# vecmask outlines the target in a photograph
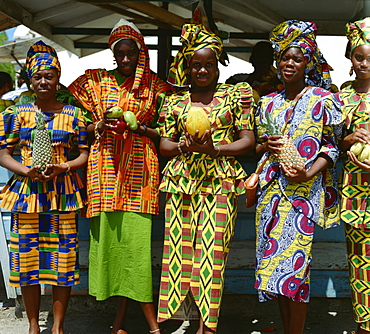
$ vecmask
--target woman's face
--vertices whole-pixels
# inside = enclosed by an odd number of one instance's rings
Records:
[[[59,81],[58,73],[56,69],[44,69],[46,70],[41,70],[37,72],[32,76],[31,81],[32,86],[33,84],[33,89],[38,98],[43,99],[50,99],[55,95]]]
[[[352,52],[351,57],[352,65],[358,79],[369,80],[370,78],[370,45],[363,45],[356,47]]]
[[[304,81],[304,72],[306,67],[306,63],[302,52],[299,48],[291,47],[284,52],[279,63],[280,72],[283,80],[285,84],[291,84]]]
[[[189,65],[192,84],[199,87],[207,87],[217,82],[218,78],[218,63],[217,59],[213,50],[208,48],[204,48],[194,52],[194,54],[191,59]]]
[[[136,68],[138,61],[139,54],[139,50],[137,44],[131,39],[125,39],[116,43],[114,47],[113,54],[114,52],[114,57],[117,63],[117,69],[120,74],[127,77],[130,76],[136,72]]]

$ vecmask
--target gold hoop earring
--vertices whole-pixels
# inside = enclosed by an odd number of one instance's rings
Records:
[[[349,74],[351,76],[352,76],[354,71],[353,67],[351,67]]]

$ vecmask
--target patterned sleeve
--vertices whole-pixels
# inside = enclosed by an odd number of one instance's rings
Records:
[[[245,82],[241,82],[234,86],[235,92],[234,98],[238,99],[236,100],[235,120],[235,128],[237,131],[244,130],[253,130],[255,126],[254,112],[256,105],[253,96],[253,91],[249,84]]]
[[[86,123],[84,118],[83,113],[80,108],[76,108],[75,115],[77,123],[77,125],[74,130],[73,145],[81,149],[87,149],[88,147],[87,136]]]
[[[71,83],[68,88],[70,91],[74,96],[83,106],[83,107],[87,109],[84,113],[85,122],[88,123],[92,123],[92,116],[91,111],[95,108],[91,94],[91,90],[89,89],[89,85],[88,80],[86,75],[81,75],[81,76]]]
[[[174,108],[173,96],[168,96],[165,101],[162,107],[159,118],[159,123],[161,135],[163,137],[167,137],[176,140],[178,136],[178,130],[177,125],[176,118],[173,112]]]
[[[338,96],[340,95],[330,94],[325,97],[324,112],[324,120],[323,133],[321,143],[321,147],[319,153],[323,153],[329,156],[334,163],[338,158],[339,154],[339,150],[337,146],[337,139],[341,136],[342,124],[341,101]]]
[[[9,108],[2,112],[0,120],[1,120],[0,133],[0,148],[12,147],[16,146],[19,140],[20,124],[16,107],[12,108]]]

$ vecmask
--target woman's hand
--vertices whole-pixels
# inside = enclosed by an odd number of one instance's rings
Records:
[[[43,171],[39,173],[38,180],[42,182],[46,182],[51,180],[60,174],[67,171],[70,167],[66,163],[63,163],[59,164],[50,164],[46,165],[46,169]]]
[[[352,152],[348,151],[347,154],[349,158],[350,162],[351,161],[363,170],[369,172],[370,172],[370,161],[366,159],[365,158],[364,162],[360,162],[357,158]]]
[[[266,143],[265,142],[265,147],[266,151],[268,151],[273,155],[276,157],[281,150],[282,142],[279,140],[283,137],[280,135],[274,135],[269,137],[268,138],[268,139]]]
[[[41,166],[34,166],[30,168],[29,168],[26,174],[26,176],[30,178],[34,181],[39,181],[44,182],[44,177],[43,173],[38,171]]]
[[[356,143],[356,142],[360,142],[370,144],[370,132],[362,128],[358,128],[352,133],[351,133],[342,139],[339,144],[339,148],[343,151],[348,151],[352,145]]]
[[[308,172],[304,167],[302,168],[292,168],[288,169],[282,164],[280,164],[280,169],[281,167],[282,172],[286,179],[290,182],[303,182],[308,181],[311,177]]]
[[[196,152],[203,153],[209,155],[215,155],[219,152],[218,151],[215,147],[213,142],[212,137],[213,130],[206,130],[204,134],[200,137],[199,136],[199,132],[197,129],[194,136],[191,135],[187,132],[185,132],[185,146],[187,147],[187,151],[190,152]]]

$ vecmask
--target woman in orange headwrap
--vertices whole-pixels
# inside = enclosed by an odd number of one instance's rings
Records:
[[[126,333],[123,329],[128,298],[139,301],[149,326],[151,333],[160,333],[153,306],[152,287],[151,242],[152,214],[158,214],[158,202],[159,166],[156,148],[154,141],[159,139],[159,131],[156,127],[157,111],[170,87],[150,71],[148,49],[144,42],[144,37],[134,24],[122,19],[114,27],[109,38],[109,43],[118,67],[110,72],[102,69],[88,70],[70,85],[69,89],[88,111],[87,116],[90,120],[89,131],[94,133],[95,137],[90,152],[87,171],[87,183],[88,199],[87,216],[91,218],[90,223],[89,286],[89,293],[101,301],[112,296],[119,296],[117,315],[113,324],[112,333]],[[139,123],[138,129],[120,129],[116,127],[120,122],[108,118],[109,107],[120,106],[124,112],[130,111],[134,113]]]
[[[347,35],[350,45],[350,59],[352,63],[352,69],[356,74],[356,80],[352,82],[340,92],[344,104],[343,108],[344,126],[343,137],[339,144],[342,151],[347,151],[348,158],[343,167],[341,190],[342,199],[341,218],[345,223],[350,283],[352,295],[352,302],[355,320],[358,324],[357,334],[363,334],[370,333],[369,294],[368,284],[370,272],[368,268],[369,264],[370,232],[370,211],[368,206],[369,196],[370,155],[365,155],[365,150],[355,152],[350,146],[355,145],[369,150],[370,138],[370,17],[346,25]]]
[[[246,153],[254,148],[254,118],[251,110],[254,104],[251,86],[245,82],[236,85],[218,84],[218,61],[223,60],[223,46],[220,38],[201,25],[184,24],[181,36],[183,47],[178,53],[170,70],[169,81],[175,85],[185,87],[167,99],[161,114],[161,137],[160,150],[163,155],[171,158],[163,172],[164,176],[159,190],[166,192],[166,223],[159,308],[159,322],[177,316],[177,311],[186,309],[189,301],[193,300],[200,315],[200,324],[197,334],[216,332],[224,282],[224,274],[237,212],[237,196],[245,192],[244,184],[245,172],[234,156]],[[211,129],[202,134],[198,132],[193,133],[186,125],[190,120],[190,113],[200,113],[205,115],[203,126],[209,121]]]
[[[24,303],[30,326],[29,334],[40,334],[40,328],[38,323],[41,293],[40,284],[52,284],[54,321],[52,329],[52,334],[63,334],[64,319],[72,286],[79,283],[80,276],[78,261],[78,242],[76,220],[76,211],[84,206],[85,202],[83,185],[76,171],[86,165],[88,154],[88,148],[84,118],[80,109],[57,101],[56,97],[61,69],[55,50],[51,47],[40,41],[31,46],[27,54],[26,69],[37,98],[34,103],[29,103],[5,110],[0,117],[0,164],[14,173],[0,195],[2,207],[11,211],[10,266],[10,285],[21,288]],[[33,165],[37,156],[35,152],[37,147],[49,147],[50,159],[47,165]],[[22,163],[16,161],[12,156],[17,145],[21,147]],[[79,156],[71,160],[68,155],[74,146],[78,147]],[[40,131],[46,135],[41,143],[36,141]]]

